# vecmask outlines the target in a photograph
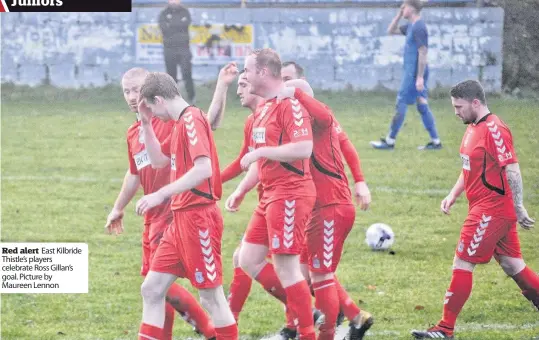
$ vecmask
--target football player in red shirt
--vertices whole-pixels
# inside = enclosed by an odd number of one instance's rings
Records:
[[[354,339],[362,339],[367,331],[373,324],[373,319],[370,313],[360,310],[334,276],[338,264],[340,260],[345,239],[353,227],[355,219],[355,212],[342,158],[341,144],[351,143],[345,135],[330,109],[327,106],[298,89],[286,87],[277,98],[292,98],[292,105],[301,103],[313,119],[313,136],[314,144],[310,165],[317,192],[317,198],[313,212],[306,231],[306,243],[301,255],[301,262],[306,268],[306,276],[310,276],[314,293],[316,298],[316,307],[320,309],[325,316],[325,322],[320,328],[319,340],[334,339],[335,326],[340,306],[351,323],[349,338]],[[360,202],[365,203],[364,210],[368,207],[371,197],[358,197]],[[297,69],[298,65],[292,62],[288,62],[283,70],[287,71],[293,66]],[[357,153],[352,145],[355,156],[350,158],[357,158],[358,169],[360,169]],[[282,78],[293,79],[290,71]],[[362,178],[362,184],[369,196],[367,187]],[[297,81],[289,80],[287,84]]]
[[[274,290],[283,290],[287,305],[297,315],[300,339],[316,339],[312,314],[312,303],[308,285],[301,272],[299,258],[307,220],[314,205],[316,193],[309,166],[309,158],[312,151],[312,134],[309,115],[299,104],[294,110],[289,100],[277,103],[275,98],[284,86],[281,77],[281,63],[278,53],[267,48],[255,51],[245,60],[245,79],[251,85],[250,92],[264,98],[265,102],[257,108],[252,127],[252,138],[250,144],[253,150],[245,155],[240,162],[242,169],[248,169],[247,174],[225,204],[227,210],[236,211],[246,193],[256,185],[259,179],[263,187],[263,216],[257,219],[260,223],[248,227],[240,253],[240,265],[252,277],[260,281],[269,291],[261,276],[274,276],[267,267],[261,268],[270,247],[276,274],[279,280],[274,285]]]
[[[221,213],[216,203],[220,198],[222,192],[218,157],[209,122],[202,110],[189,105],[181,96],[177,85],[171,77],[164,73],[150,73],[146,78],[140,93],[139,107],[147,150],[152,166],[159,168],[170,164],[171,172],[171,183],[157,191],[143,197],[137,202],[136,209],[138,214],[143,215],[150,209],[168,199],[172,200],[173,223],[167,228],[153,258],[149,272],[141,288],[143,299],[143,318],[138,339],[160,339],[164,322],[164,294],[177,277],[187,277],[193,286],[198,289],[202,304],[209,313],[215,326],[216,338],[226,340],[238,339],[238,329],[223,292],[222,276],[221,246],[223,227],[223,221]],[[153,114],[163,121],[174,120],[175,122],[171,136],[160,144],[150,123]]]
[[[133,198],[141,185],[145,194],[153,193],[170,182],[170,167],[165,167],[161,169],[152,169],[144,143],[138,111],[138,99],[140,88],[143,83],[148,71],[141,68],[132,68],[125,73],[122,79],[122,85],[124,97],[129,107],[137,116],[137,121],[131,125],[127,132],[127,145],[129,164],[129,168],[124,178],[122,188],[108,217],[105,227],[109,234],[119,234],[123,232],[123,223],[124,209]],[[189,291],[177,284],[173,284],[169,289],[166,298],[167,299],[163,339],[171,339],[173,326],[175,309],[191,324],[208,339],[215,337],[215,331],[206,313]],[[172,213],[170,209],[170,201],[168,200],[148,211],[144,218],[144,228],[142,238],[143,251],[141,275],[146,276],[151,262],[164,231],[172,220]],[[151,122],[158,140],[163,141],[171,134],[173,122],[165,123],[154,117]]]
[[[238,80],[237,94],[240,100],[242,106],[249,109],[251,113],[246,117],[244,125],[244,139],[239,154],[221,173],[222,184],[238,176],[243,172],[240,165],[241,158],[249,151],[252,124],[257,106],[263,102],[263,98],[253,94],[249,93],[249,85],[245,80],[244,75],[241,75]],[[226,104],[226,97],[229,85],[237,78],[239,72],[235,63],[229,63],[220,71],[216,87],[212,101],[208,110],[208,118],[214,130],[217,129],[224,116]],[[234,273],[230,288],[228,299],[229,305],[237,322],[240,313],[250,292],[252,284],[252,278],[239,266],[239,253],[241,248],[241,244],[234,250],[233,259]],[[262,199],[262,184],[257,185],[259,201],[258,209],[264,206]],[[262,214],[257,214],[256,217],[263,216]]]
[[[517,221],[524,229],[533,228],[534,220],[530,218],[523,204],[523,183],[511,132],[506,124],[488,109],[484,91],[480,83],[474,80],[468,80],[458,84],[451,89],[451,98],[455,113],[468,126],[461,143],[460,154],[463,164],[460,176],[450,193],[441,203],[441,211],[447,215],[456,200],[465,190],[469,205],[468,215],[463,225],[454,258],[452,279],[445,296],[442,320],[435,326],[425,331],[412,331],[416,339],[452,339],[457,317],[472,291],[472,273],[476,265],[487,263],[494,256],[506,274],[514,280],[526,298],[532,302],[535,307],[539,307],[539,276],[526,265],[522,257],[519,239],[516,226]]]

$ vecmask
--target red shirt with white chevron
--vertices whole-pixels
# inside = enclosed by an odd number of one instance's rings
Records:
[[[465,189],[469,204],[470,213],[477,212],[493,216],[516,219],[516,215],[513,205],[512,192],[507,180],[505,169],[506,165],[518,162],[513,143],[512,134],[504,122],[494,114],[488,114],[477,123],[469,125],[463,138],[460,149],[460,153],[463,164],[463,170]]]
[[[255,112],[252,128],[251,146],[255,149],[266,146],[274,147],[285,144],[313,139],[309,114],[300,104],[292,105],[288,98],[277,104],[275,99],[271,99],[260,105]],[[309,166],[309,159],[299,160],[291,162],[280,162],[262,158],[257,162],[259,167],[259,178],[263,188],[263,198],[267,203],[292,196],[316,196],[316,192]]]
[[[134,175],[138,175],[145,195],[153,193],[169,183],[170,179],[170,166],[159,169],[153,169],[151,165],[143,139],[142,128],[141,122],[137,121],[127,130],[127,141],[130,173]],[[165,218],[169,217],[171,213],[170,208],[170,199],[163,203],[149,210],[144,216],[146,224]],[[169,137],[173,128],[174,122],[164,122],[153,116],[151,123],[157,139],[162,142]]]
[[[210,158],[212,166],[212,176],[195,188],[173,196],[171,206],[172,210],[181,210],[199,205],[209,204],[214,203],[221,198],[222,190],[218,157],[210,125],[204,113],[198,108],[190,106],[185,109],[180,115],[174,126],[171,136],[161,144],[161,151],[171,159],[171,172],[170,181],[173,182],[180,178],[194,166],[194,161],[199,157],[205,156]]]

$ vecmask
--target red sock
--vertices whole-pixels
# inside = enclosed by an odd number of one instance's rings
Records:
[[[532,270],[526,266],[522,271],[512,277],[522,291],[522,294],[529,300],[539,309],[539,276]]]
[[[340,307],[344,314],[347,319],[351,321],[361,312],[360,308],[355,304],[346,291],[342,286],[336,276],[334,279],[336,290],[337,290]]]
[[[272,264],[271,263],[267,263],[260,272],[255,279],[263,286],[263,288],[267,291],[273,296],[279,300],[286,305],[287,303],[287,295],[276,273]]]
[[[312,284],[316,300],[316,308],[320,310],[325,316],[325,322],[320,326],[320,330],[318,340],[334,340],[335,326],[339,310],[339,299],[337,290],[333,279],[323,281],[314,283]]]
[[[165,321],[163,331],[163,340],[172,340],[173,330],[174,321],[175,315],[175,311],[174,307],[170,304],[166,302],[165,317]]]
[[[472,290],[473,280],[473,273],[469,271],[458,269],[454,269],[452,279],[449,287],[445,295],[443,313],[443,317],[438,326],[446,329],[451,333],[455,326],[456,320],[460,312],[470,295]]]
[[[234,268],[234,275],[230,287],[230,291],[228,299],[228,303],[236,321],[239,319],[239,315],[246,300],[250,292],[252,281],[249,275],[244,272],[240,267]]]
[[[140,327],[138,336],[138,340],[149,340],[162,339],[163,335],[163,329],[155,326],[143,323],[142,323]]]
[[[228,326],[222,327],[217,327],[215,328],[216,336],[216,340],[237,340],[238,338],[238,328],[236,323],[233,324]]]
[[[209,317],[205,311],[191,293],[183,287],[175,283],[169,288],[167,295],[167,300],[180,314],[184,315],[184,319],[195,326],[199,332],[200,332],[207,338],[215,337],[215,330]]]
[[[315,340],[316,337],[314,329],[312,310],[312,302],[309,287],[306,281],[303,280],[295,284],[286,288],[286,295],[288,298],[288,303],[290,307],[296,314],[298,318],[298,329],[301,340]]]
[[[285,305],[286,326],[286,328],[287,328],[291,330],[296,330],[296,321],[295,323],[296,318],[295,314],[291,308]]]

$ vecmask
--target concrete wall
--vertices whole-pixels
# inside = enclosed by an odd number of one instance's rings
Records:
[[[394,90],[399,86],[404,36],[386,36],[386,28],[397,10],[378,8],[330,8],[308,9],[263,8],[249,9],[191,8],[194,23],[254,24],[254,47],[272,47],[280,52],[283,60],[296,60],[306,68],[308,78],[316,87],[337,89],[351,86],[357,89],[368,90],[381,86]],[[142,23],[156,22],[160,7],[138,7],[131,13],[11,13],[1,17],[2,39],[2,82],[9,81],[21,84],[36,85],[48,78],[52,84],[63,87],[99,86],[118,81],[125,70],[135,65],[136,28]],[[429,61],[431,69],[430,87],[449,86],[463,79],[472,78],[480,79],[490,91],[501,91],[502,60],[503,10],[499,8],[426,8],[423,14],[430,33]],[[194,65],[194,76],[197,83],[215,79],[220,65]],[[141,65],[155,71],[164,71],[164,64]]]

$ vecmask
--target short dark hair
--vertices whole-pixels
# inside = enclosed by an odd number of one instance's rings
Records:
[[[468,80],[461,82],[452,87],[450,93],[452,98],[460,99],[464,99],[471,103],[474,99],[478,99],[483,105],[486,105],[486,98],[484,90],[482,86],[479,81],[473,80]]]
[[[166,73],[160,72],[152,72],[147,75],[141,88],[140,92],[140,96],[147,100],[151,103],[155,103],[155,97],[160,96],[167,100],[172,99],[181,95],[177,84],[171,76]]]
[[[264,67],[268,68],[272,76],[276,78],[281,78],[281,61],[278,53],[272,49],[268,48],[262,48],[264,49],[259,49],[252,51],[252,55],[256,56],[256,67],[258,71]]]
[[[404,3],[404,4],[408,5],[412,7],[416,10],[417,13],[420,13],[423,7],[423,4],[421,0],[405,0]]]
[[[304,69],[300,65],[293,61],[287,61],[282,63],[282,67],[286,67],[290,65],[293,65],[296,71],[296,73],[297,77],[301,77],[300,78],[304,76]]]

